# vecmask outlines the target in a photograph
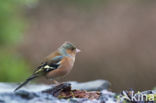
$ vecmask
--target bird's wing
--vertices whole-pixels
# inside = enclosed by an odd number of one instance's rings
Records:
[[[41,64],[34,72],[34,74],[46,73],[53,70],[57,69],[60,65],[61,63],[62,58],[63,60],[63,56],[56,56],[50,60],[47,61]]]

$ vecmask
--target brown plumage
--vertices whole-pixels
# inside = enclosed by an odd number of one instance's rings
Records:
[[[37,67],[33,73],[33,74],[14,90],[15,91],[19,89],[26,84],[31,80],[38,77],[43,76],[44,76],[48,79],[55,79],[55,78],[67,75],[71,71],[75,61],[75,57],[76,55],[80,50],[76,48],[73,44],[69,42],[66,42],[54,52],[52,53],[44,59],[44,60],[41,64],[41,65]]]

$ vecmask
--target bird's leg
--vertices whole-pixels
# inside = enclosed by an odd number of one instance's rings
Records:
[[[47,78],[46,76],[46,79],[50,80],[50,82],[51,80],[54,85],[58,85],[61,84],[61,83],[51,78]]]
[[[57,85],[62,84],[58,82],[59,81],[53,80],[52,81],[53,83]]]

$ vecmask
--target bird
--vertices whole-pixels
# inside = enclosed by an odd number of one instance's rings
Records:
[[[42,63],[41,61],[41,63],[34,71],[31,76],[30,76],[14,90],[14,92],[16,91],[25,85],[32,80],[39,77],[43,77],[42,76],[46,78],[46,79],[50,79],[54,80],[55,83],[58,83],[55,79],[59,77],[63,77],[70,73],[71,69],[72,70],[75,60],[76,55],[79,51],[80,53],[80,49],[76,48],[76,46],[71,43],[72,42],[67,41],[63,43],[57,50],[53,52],[45,58],[44,59]]]

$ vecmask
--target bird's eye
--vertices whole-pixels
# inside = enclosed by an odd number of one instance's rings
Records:
[[[71,48],[72,51],[76,49],[75,48]]]

